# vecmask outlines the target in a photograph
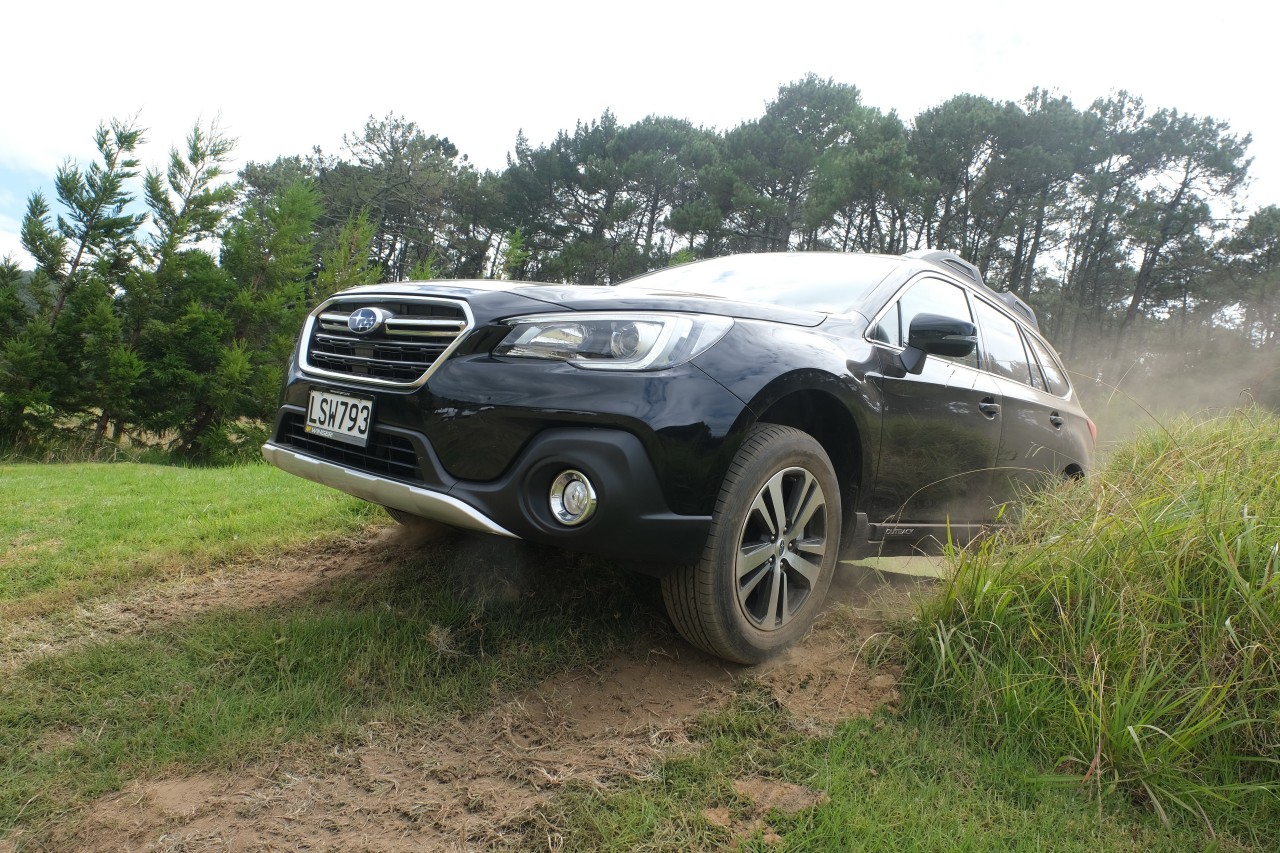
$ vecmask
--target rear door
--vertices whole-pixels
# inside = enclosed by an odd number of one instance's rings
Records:
[[[1041,487],[1047,479],[1060,475],[1069,462],[1064,433],[1064,400],[1046,389],[1046,380],[1033,350],[1029,349],[1018,323],[992,304],[976,296],[972,302],[980,331],[982,366],[997,380],[1003,400],[1000,439],[992,481],[992,495],[999,502],[1014,500],[1026,490]]]

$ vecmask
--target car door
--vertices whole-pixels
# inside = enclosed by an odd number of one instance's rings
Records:
[[[1001,502],[1014,500],[1024,491],[1042,486],[1046,479],[1060,474],[1067,465],[1063,434],[1063,400],[1047,390],[1045,378],[1033,353],[1029,351],[1018,323],[994,305],[976,296],[973,305],[980,332],[982,366],[997,380],[1003,400],[1000,439],[992,481],[993,498]]]
[[[1090,464],[1095,440],[1093,424],[1080,408],[1062,363],[1044,339],[1024,327],[1020,329],[1031,360],[1032,386],[1044,392],[1042,399],[1049,410],[1049,420],[1054,429],[1055,475],[1082,476]]]
[[[929,355],[919,376],[902,371],[899,358],[913,318],[920,313],[939,314],[973,322],[965,289],[938,277],[924,276],[911,283],[877,318],[870,335],[880,345],[883,368],[874,379],[882,390],[882,430],[876,475],[868,502],[871,523],[893,521],[904,538],[922,533],[921,526],[984,522],[994,518],[994,506],[990,498],[990,470],[994,464],[1000,436],[1000,393],[993,378],[979,370],[976,353],[958,359]]]

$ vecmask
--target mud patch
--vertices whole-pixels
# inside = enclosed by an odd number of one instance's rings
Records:
[[[92,805],[74,836],[54,837],[54,847],[84,850],[255,850],[298,849],[411,851],[501,847],[521,838],[536,809],[569,781],[602,788],[623,779],[646,779],[660,759],[690,747],[685,726],[733,692],[733,677],[708,659],[682,662],[661,652],[645,660],[624,660],[550,680],[482,715],[428,726],[368,725],[358,746],[303,756],[237,775],[226,774],[135,782]]]
[[[826,803],[831,799],[825,792],[815,791],[800,785],[757,777],[752,777],[734,781],[735,794],[751,803],[758,813],[765,813],[775,810],[787,815],[793,815],[802,810]]]
[[[774,811],[790,816],[806,809],[824,804],[831,799],[826,793],[790,783],[753,776],[733,782],[734,792],[746,807],[737,814],[726,806],[703,810],[702,816],[708,823],[728,831],[741,842],[753,837],[759,833],[764,844],[771,845],[783,840],[767,821],[769,814]]]
[[[860,641],[850,637],[837,620],[825,620],[806,641],[782,658],[757,667],[729,666],[676,641],[638,650],[598,667],[570,672],[546,681],[480,716],[414,725],[369,723],[357,745],[304,752],[240,772],[136,781],[90,805],[72,829],[49,838],[52,848],[92,851],[247,851],[293,849],[413,851],[528,848],[538,812],[566,783],[606,788],[628,779],[650,779],[660,761],[696,747],[687,734],[698,717],[728,702],[745,678],[766,686],[801,726],[819,730],[897,700],[896,673],[872,669],[855,657]],[[738,794],[749,809],[723,824],[741,838],[769,831],[765,817],[771,809],[790,811],[822,803],[823,794],[755,777],[741,781]]]

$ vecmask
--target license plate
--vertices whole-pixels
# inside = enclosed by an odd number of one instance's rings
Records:
[[[372,425],[372,399],[312,389],[310,395],[306,417],[305,432],[362,447],[366,446]]]

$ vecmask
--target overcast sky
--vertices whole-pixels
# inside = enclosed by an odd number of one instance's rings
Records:
[[[656,113],[723,130],[759,116],[780,85],[812,73],[860,88],[865,103],[909,120],[920,111],[966,91],[999,100],[1019,99],[1036,86],[1059,90],[1081,107],[1120,88],[1142,96],[1149,109],[1167,107],[1228,122],[1236,134],[1252,133],[1253,183],[1245,199],[1249,209],[1280,202],[1280,116],[1274,96],[1274,23],[1256,20],[1264,5],[1242,0],[1191,3],[1181,0],[898,2],[645,0],[641,2],[415,2],[304,3],[232,0],[202,5],[148,0],[41,2],[19,0],[5,12],[0,130],[0,257],[10,253],[28,263],[17,239],[29,193],[42,188],[52,203],[53,171],[68,157],[86,165],[93,159],[92,135],[99,122],[136,115],[148,132],[142,163],[159,166],[196,121],[215,119],[238,141],[237,164],[322,149],[341,154],[341,136],[360,130],[369,116],[403,115],[427,132],[448,137],[481,169],[501,169],[520,129],[536,145],[610,108],[624,125]]]

